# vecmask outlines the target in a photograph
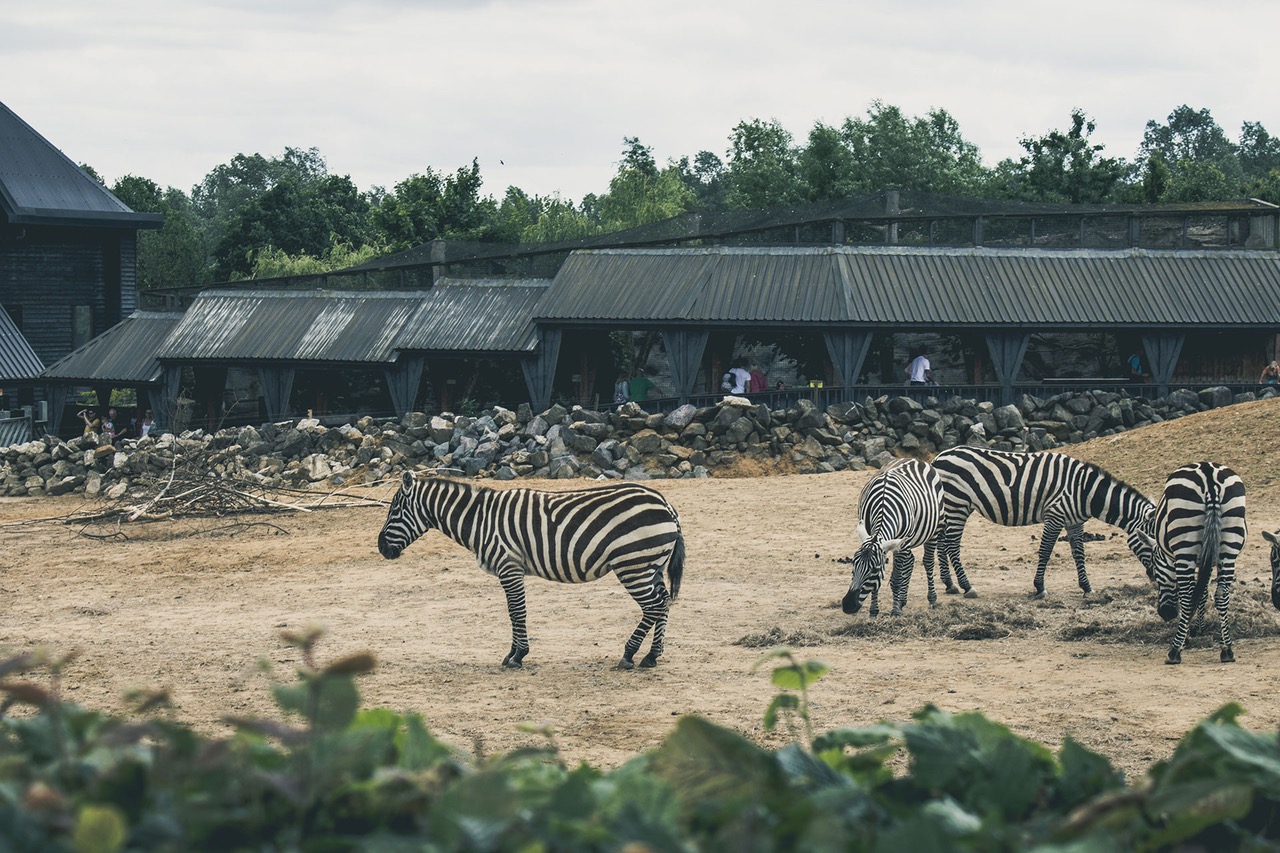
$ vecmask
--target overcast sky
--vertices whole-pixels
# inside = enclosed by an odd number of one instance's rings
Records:
[[[333,174],[348,175],[362,191],[432,169],[449,173],[478,157],[486,195],[501,197],[507,186],[574,199],[606,191],[629,135],[651,147],[659,163],[707,149],[724,158],[732,128],[743,119],[776,119],[802,143],[815,121],[836,125],[880,100],[914,116],[945,108],[989,165],[1022,154],[1018,139],[1068,127],[1070,111],[1079,107],[1095,120],[1106,155],[1134,159],[1147,120],[1165,121],[1175,106],[1207,108],[1234,142],[1247,119],[1280,134],[1275,36],[1280,30],[1280,4],[1269,0],[1078,0],[1064,4],[927,0],[827,3],[810,0],[659,0],[623,3],[600,0],[221,0],[217,2],[55,0],[0,5],[0,100],[77,163],[89,163],[109,182],[129,173],[188,191],[213,168],[240,153],[279,156],[286,147],[318,148]]]

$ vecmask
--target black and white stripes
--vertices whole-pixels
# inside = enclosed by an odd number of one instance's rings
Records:
[[[899,614],[903,609],[914,563],[913,548],[924,545],[924,564],[928,585],[928,599],[931,604],[936,602],[933,574],[935,540],[941,522],[943,493],[939,477],[931,466],[915,459],[900,459],[883,469],[865,485],[860,496],[858,532],[861,544],[853,558],[852,581],[842,603],[842,610],[848,614],[856,613],[869,593],[872,598],[870,615],[878,615],[878,590],[883,581],[887,557],[891,553],[894,562],[890,582],[893,598],[893,614]]]
[[[1168,477],[1162,497],[1156,507],[1152,525],[1155,548],[1154,571],[1161,615],[1167,620],[1176,614],[1178,622],[1167,660],[1171,664],[1179,664],[1192,619],[1204,610],[1210,576],[1217,566],[1217,585],[1215,603],[1219,618],[1221,657],[1222,662],[1234,661],[1234,656],[1227,620],[1236,559],[1244,544],[1247,531],[1244,482],[1230,469],[1209,461],[1181,466]]]
[[[1280,610],[1280,532],[1274,533],[1263,530],[1262,535],[1270,546],[1271,588],[1271,599],[1274,607]]]
[[[676,512],[662,496],[650,488],[630,483],[581,490],[552,492],[527,489],[492,489],[437,477],[418,478],[406,472],[378,538],[379,552],[392,560],[421,535],[434,528],[475,553],[481,568],[499,579],[506,595],[512,628],[512,645],[502,664],[518,668],[529,649],[526,625],[524,578],[527,574],[564,583],[587,582],[613,572],[642,609],[642,620],[626,643],[620,667],[629,669],[647,633],[654,632],[650,650],[639,665],[653,667],[663,650],[669,607],[678,592],[684,564],[684,541]],[[665,567],[670,588],[662,581]]]
[[[1061,530],[1066,528],[1081,590],[1092,591],[1085,568],[1082,524],[1091,517],[1126,530],[1129,546],[1151,576],[1151,548],[1138,534],[1148,526],[1153,508],[1151,500],[1097,466],[1060,453],[1025,453],[964,446],[943,451],[932,460],[944,486],[944,518],[941,544],[941,574],[948,592],[954,592],[948,563],[954,564],[957,579],[967,596],[973,592],[960,560],[960,541],[968,518],[975,510],[994,523],[1011,527],[1043,522],[1043,526],[1032,597],[1043,597],[1046,567]]]

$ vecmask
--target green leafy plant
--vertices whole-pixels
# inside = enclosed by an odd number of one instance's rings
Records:
[[[785,663],[772,669],[771,680],[774,686],[797,693],[785,692],[775,695],[766,709],[764,716],[765,729],[773,730],[781,719],[798,718],[803,725],[806,744],[813,741],[812,723],[809,710],[808,691],[809,685],[819,681],[831,668],[821,661],[812,660],[799,661],[789,647],[779,646],[768,651],[752,668],[753,672],[770,661],[782,659]]]

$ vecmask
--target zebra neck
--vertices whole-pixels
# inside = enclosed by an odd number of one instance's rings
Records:
[[[437,483],[427,504],[432,515],[431,522],[441,533],[461,545],[475,552],[480,538],[481,522],[486,514],[486,507],[492,494],[490,490],[451,480],[442,480]]]

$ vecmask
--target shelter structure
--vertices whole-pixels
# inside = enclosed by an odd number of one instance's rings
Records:
[[[152,409],[160,426],[167,427],[173,423],[181,376],[175,367],[163,367],[156,355],[164,341],[184,316],[176,312],[148,312],[138,311],[42,371],[39,378],[48,388],[47,396],[50,406],[48,429],[58,435],[67,416],[69,398],[76,387],[93,387],[100,408],[105,410],[115,389],[131,389],[135,391],[138,411]]]
[[[8,108],[0,102],[0,305],[31,351],[45,364],[54,362],[131,314],[137,307],[136,280],[136,242],[139,229],[159,229],[163,223],[161,215],[135,213]],[[19,386],[19,396],[34,399],[35,386]],[[0,386],[9,386],[9,376],[2,376]]]
[[[708,335],[718,330],[764,334],[788,330],[821,335],[837,386],[851,391],[858,383],[873,334],[930,330],[980,335],[1003,399],[1012,398],[1032,332],[1058,331],[1135,335],[1143,343],[1155,386],[1167,394],[1188,335],[1228,331],[1239,338],[1250,334],[1260,348],[1280,330],[1280,254],[1268,251],[1235,252],[948,249],[865,247],[783,247],[577,251],[568,258],[537,307],[535,319],[542,333],[644,329],[661,332],[677,398],[693,396],[701,375],[704,392],[719,373],[706,365]]]
[[[415,372],[411,364],[398,362],[396,343],[406,323],[427,296],[419,292],[244,291],[211,290],[199,294],[155,355],[166,368],[191,368],[196,409],[208,422],[219,423],[230,407],[225,399],[229,369],[239,369],[256,374],[260,415],[265,420],[280,420],[290,415],[295,379],[301,370],[318,373],[321,393],[335,393],[341,380],[337,373],[346,370],[360,371],[363,385],[383,382],[397,415],[411,410],[416,396],[421,366]]]
[[[405,326],[396,343],[400,364],[405,366],[407,375],[422,372],[424,364],[433,382],[439,407],[449,410],[456,401],[450,389],[460,381],[462,372],[475,376],[478,360],[520,364],[532,405],[545,409],[549,404],[560,344],[559,328],[538,329],[533,322],[536,306],[551,283],[547,280],[440,279]]]

